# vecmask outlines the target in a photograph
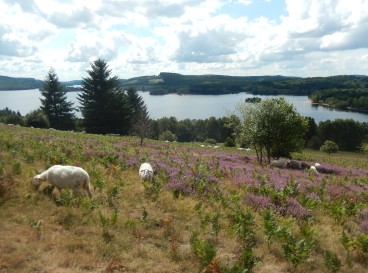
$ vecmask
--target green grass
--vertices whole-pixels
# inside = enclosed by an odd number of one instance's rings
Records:
[[[103,136],[51,130],[34,129],[0,124],[0,272],[242,272],[246,270],[256,272],[366,272],[368,256],[359,240],[363,234],[360,227],[363,212],[368,209],[368,178],[363,171],[368,169],[367,154],[339,153],[330,156],[309,150],[294,156],[309,162],[318,162],[339,169],[340,175],[315,175],[304,171],[271,170],[266,166],[259,166],[252,153],[239,152],[234,148],[222,148],[218,149],[202,148],[196,143],[166,143],[149,139],[142,148],[138,139],[131,137]],[[33,175],[55,164],[69,164],[83,167],[90,174],[93,187],[93,196],[92,200],[72,195],[70,191],[54,192],[45,183],[38,189],[32,185]],[[299,217],[276,211],[265,217],[266,208],[245,202],[246,196],[260,194],[269,198],[275,204],[284,205],[292,197],[311,213],[308,218]],[[150,160],[157,169],[154,185],[143,184],[138,177],[139,163]],[[294,181],[281,189],[274,188],[270,183],[279,179]],[[308,184],[320,200],[308,199],[302,182]],[[334,186],[346,186],[346,192],[338,193],[340,198],[335,197]],[[263,182],[257,186],[250,186],[242,180]],[[171,184],[174,173],[178,171],[176,188]],[[191,194],[181,189],[182,185],[191,186]],[[358,191],[349,192],[359,186]]]

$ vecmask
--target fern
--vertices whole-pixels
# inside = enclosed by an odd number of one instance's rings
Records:
[[[341,262],[337,255],[333,252],[328,250],[324,252],[324,258],[326,267],[330,270],[330,272],[334,273],[338,272],[341,268]]]

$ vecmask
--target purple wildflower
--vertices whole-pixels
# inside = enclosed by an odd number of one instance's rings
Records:
[[[361,222],[360,225],[360,229],[363,234],[367,234],[368,236],[368,220],[365,220]]]
[[[246,204],[256,209],[263,209],[271,207],[273,207],[272,201],[270,197],[268,196],[255,194],[251,193],[247,193],[244,198]]]
[[[280,214],[293,217],[299,219],[304,219],[310,217],[311,215],[310,211],[309,211],[302,206],[298,201],[293,198],[288,198],[286,201],[286,203],[282,205],[277,207],[277,209],[280,213]]]

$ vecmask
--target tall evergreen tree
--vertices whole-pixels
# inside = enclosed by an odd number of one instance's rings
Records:
[[[142,114],[148,118],[148,111],[143,99],[138,93],[138,92],[135,88],[131,87],[127,89],[127,94],[128,98],[131,109],[131,122],[132,126],[135,121],[139,118],[140,119],[142,118]],[[130,129],[135,129],[133,128],[132,128]]]
[[[52,128],[64,130],[70,129],[74,129],[75,125],[74,121],[75,119],[73,104],[72,102],[67,101],[66,91],[65,86],[60,83],[57,75],[54,69],[51,67],[44,82],[43,89],[41,93],[44,98],[41,98],[41,109],[46,115]]]
[[[81,105],[80,109],[84,118],[86,132],[103,134],[110,133],[125,134],[129,132],[131,111],[128,98],[126,94],[120,86],[118,76],[111,77],[111,70],[109,70],[106,62],[102,59],[98,59],[91,64],[91,68],[88,72],[89,77],[83,79],[81,86],[82,93],[77,97]]]

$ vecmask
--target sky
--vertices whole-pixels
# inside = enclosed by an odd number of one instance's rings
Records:
[[[61,81],[77,80],[87,76],[93,62],[99,57],[107,62],[112,75],[124,79],[141,76],[157,75],[161,72],[171,72],[191,75],[212,74],[238,76],[273,75],[308,77],[339,75],[368,75],[368,0],[180,0],[0,0],[0,75],[15,77],[29,77],[44,80],[52,67]]]

